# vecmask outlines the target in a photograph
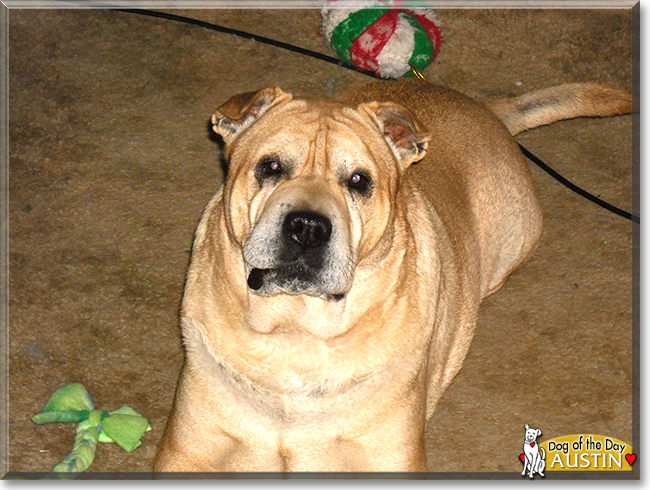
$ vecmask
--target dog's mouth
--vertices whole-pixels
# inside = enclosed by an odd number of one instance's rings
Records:
[[[248,278],[247,283],[250,289],[257,291],[263,287],[264,283],[264,276],[272,269],[253,269],[250,273]]]
[[[291,207],[288,213],[280,206],[277,218],[269,211],[257,223],[243,248],[247,284],[251,293],[261,296],[271,296],[282,294],[311,296],[329,301],[338,301],[344,298],[352,283],[351,251],[349,246],[347,229],[340,219],[334,219],[325,214],[307,209],[301,210]]]
[[[277,268],[269,269],[252,268],[248,276],[247,283],[248,287],[257,294],[270,296],[275,294],[284,293],[296,295],[305,294],[323,298],[330,301],[340,301],[345,297],[345,293],[333,292],[325,291],[317,279],[318,275],[307,267],[300,264],[291,264]]]

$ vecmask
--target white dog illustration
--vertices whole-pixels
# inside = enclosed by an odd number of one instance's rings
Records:
[[[524,476],[528,467],[529,471],[529,478],[533,478],[534,473],[538,473],[542,477],[544,477],[545,461],[545,452],[542,447],[542,454],[541,456],[539,446],[536,441],[538,437],[542,435],[541,429],[531,429],[527,423],[525,427],[524,456],[525,454],[524,469],[520,475]]]

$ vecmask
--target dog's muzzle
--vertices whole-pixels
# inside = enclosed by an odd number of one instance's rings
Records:
[[[287,213],[274,228],[274,232],[270,234],[273,238],[265,237],[267,249],[260,253],[259,237],[253,237],[253,245],[244,250],[250,254],[248,262],[251,267],[247,281],[249,288],[259,294],[274,294],[280,292],[292,294],[308,294],[327,297],[329,299],[340,299],[344,293],[336,283],[335,248],[333,241],[333,226],[331,220],[322,214],[309,210],[298,210]]]

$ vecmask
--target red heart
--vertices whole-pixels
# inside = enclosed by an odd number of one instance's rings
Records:
[[[632,466],[635,461],[637,457],[635,454],[627,454],[626,456],[625,454],[625,459],[626,459],[630,466]]]
[[[525,464],[525,456],[524,454],[520,454],[520,456],[519,457],[523,464],[524,462]]]
[[[533,443],[530,443],[531,447],[534,447],[535,445],[534,441]]]

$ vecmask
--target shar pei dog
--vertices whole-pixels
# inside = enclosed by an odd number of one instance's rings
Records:
[[[443,392],[460,370],[474,334],[480,301],[500,288],[511,273],[532,257],[540,238],[542,218],[531,175],[513,134],[559,120],[582,116],[607,116],[631,112],[631,94],[595,84],[568,84],[515,98],[479,103],[455,91],[419,81],[376,82],[329,101],[294,96],[274,87],[231,97],[213,116],[214,130],[223,137],[228,171],[224,184],[209,203],[197,228],[180,315],[186,356],[173,407],[155,462],[155,471],[427,471],[424,438],[425,425]]]

